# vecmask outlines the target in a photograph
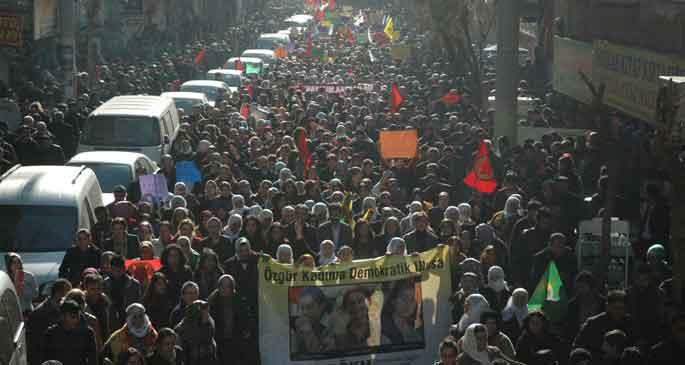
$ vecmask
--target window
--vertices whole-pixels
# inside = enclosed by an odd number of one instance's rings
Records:
[[[91,163],[89,164],[77,163],[77,166],[84,165],[91,169],[95,173],[103,193],[113,193],[113,188],[117,185],[123,185],[127,187],[133,180],[133,176],[129,164],[121,164]]]
[[[89,119],[84,128],[82,143],[86,145],[103,146],[132,147],[157,146],[161,144],[160,135],[160,123],[154,118],[147,117],[102,115]]]
[[[63,251],[71,247],[78,227],[78,212],[74,206],[44,206],[0,205],[0,251],[5,252],[17,251],[24,252],[40,252]]]

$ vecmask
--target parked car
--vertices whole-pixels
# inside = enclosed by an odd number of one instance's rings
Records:
[[[158,96],[129,95],[114,97],[93,111],[85,123],[79,147],[76,152],[99,151],[122,151],[137,152],[147,155],[152,161],[159,161],[163,155],[169,152],[180,125],[178,112],[173,101],[169,98]]]
[[[264,62],[260,58],[250,57],[234,57],[229,59],[224,63],[223,68],[226,69],[237,69],[237,63],[242,64],[242,70],[247,77],[254,75],[260,76],[264,69]]]
[[[242,87],[243,81],[243,70],[225,69],[214,69],[207,72],[206,77],[209,80],[213,80],[222,81],[226,83],[229,87],[230,94],[238,91]]]
[[[226,83],[222,81],[210,80],[193,80],[183,83],[180,88],[180,91],[185,92],[195,92],[204,93],[209,101],[209,105],[213,107],[219,97],[223,95],[229,91],[229,87]]]
[[[82,228],[91,229],[97,221],[94,209],[103,206],[102,193],[97,177],[92,170],[84,166],[23,166],[17,165],[0,177],[0,256],[10,252],[15,252],[21,255],[25,270],[33,273],[39,285],[40,295],[46,295],[53,282],[57,279],[59,267],[67,250],[75,241],[77,231]],[[0,268],[4,270],[4,260],[0,260]]]
[[[276,62],[276,56],[274,50],[262,49],[248,49],[241,54],[241,58],[251,57],[252,58],[258,58],[262,60],[265,68],[267,68]]]
[[[132,184],[137,183],[136,174],[138,173],[146,175],[156,173],[158,170],[157,164],[143,154],[137,153],[117,151],[95,151],[81,153],[74,156],[65,164],[68,166],[85,166],[92,170],[96,175],[103,193],[103,203],[106,205],[114,201],[113,190],[118,184],[127,187],[128,191],[132,191]]]
[[[159,95],[162,97],[171,98],[174,102],[177,109],[182,109],[187,114],[191,113],[194,106],[201,105],[208,105],[209,101],[204,93],[192,92],[166,92]]]

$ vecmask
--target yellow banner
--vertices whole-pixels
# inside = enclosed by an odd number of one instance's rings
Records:
[[[330,264],[312,271],[278,263],[270,258],[259,260],[259,289],[260,347],[269,351],[261,351],[262,364],[315,364],[366,363],[378,361],[389,364],[425,364],[434,362],[436,347],[448,333],[451,317],[448,299],[452,291],[447,247],[442,245],[431,250],[412,256],[388,256],[342,264]],[[401,328],[397,326],[399,322],[406,323]]]

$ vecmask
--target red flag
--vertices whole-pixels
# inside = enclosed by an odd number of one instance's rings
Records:
[[[453,105],[458,104],[461,100],[461,96],[455,91],[457,90],[451,90],[441,98],[442,102],[448,105]]]
[[[204,59],[206,55],[206,49],[204,48],[202,48],[196,55],[194,59],[194,64],[197,65],[203,62]]]
[[[497,186],[497,183],[494,176],[494,173],[486,142],[481,140],[478,152],[476,156],[472,170],[469,173],[464,179],[464,183],[482,193],[491,193],[495,191]]]
[[[240,109],[240,115],[243,117],[247,119],[249,116],[250,112],[250,108],[248,103],[243,103]]]
[[[394,113],[398,110],[399,106],[403,103],[404,99],[396,83],[393,83],[391,87],[390,108],[390,113]]]
[[[297,136],[297,146],[300,158],[304,163],[304,175],[307,176],[307,173],[311,165],[312,160],[308,145],[306,133],[304,129],[299,129],[299,133]]]
[[[244,71],[244,66],[240,59],[238,58],[235,62],[235,69],[237,70]]]
[[[334,9],[336,6],[336,1],[334,0],[329,0],[328,3],[328,9]]]
[[[350,44],[355,44],[356,42],[356,38],[353,33],[351,29],[349,28],[347,28],[347,42]]]
[[[135,259],[125,260],[125,267],[128,272],[141,283],[148,283],[154,273],[161,268],[161,263],[159,258],[149,260]]]
[[[316,22],[320,22],[324,20],[325,16],[323,9],[319,8],[318,8],[315,13],[314,17],[316,21]]]
[[[246,88],[247,90],[247,92],[250,96],[252,99],[254,96],[254,88],[252,84],[248,84]]]

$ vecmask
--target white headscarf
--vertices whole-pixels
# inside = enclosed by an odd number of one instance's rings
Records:
[[[291,246],[287,244],[282,244],[278,246],[276,254],[276,258],[279,263],[292,264],[293,264],[294,260],[293,259],[293,251]],[[281,253],[283,253],[286,252],[290,254],[290,257],[289,262],[282,262],[280,261],[280,257]]]
[[[470,294],[466,299],[465,303],[468,303],[469,305],[468,311],[464,313],[459,321],[458,326],[459,331],[463,332],[472,324],[479,322],[481,314],[484,310],[489,309],[489,304],[485,297],[480,294]]]
[[[406,244],[405,240],[399,237],[393,237],[390,241],[386,248],[386,255],[403,256],[407,256]]]
[[[497,266],[491,266],[488,271],[488,280],[487,287],[492,288],[497,294],[504,290],[509,288],[505,279],[505,275],[504,271],[501,267]]]
[[[337,261],[337,257],[335,253],[335,247],[334,243],[330,240],[325,240],[321,242],[318,257],[318,265],[321,266]],[[329,245],[333,247],[331,251],[331,255],[329,256],[324,256],[324,252],[323,248],[325,245]]]
[[[527,304],[529,296],[527,290],[522,288],[518,288],[513,291],[512,296],[508,300],[506,306],[502,312],[502,321],[508,321],[515,317],[521,327],[525,318],[528,314],[528,308]],[[523,306],[516,306],[514,299],[518,297],[523,297],[525,298]]]
[[[514,219],[518,218],[519,212],[521,205],[521,199],[515,194],[508,197],[505,203],[504,210],[504,214],[507,219]]]
[[[459,212],[459,222],[460,224],[473,222],[472,221],[472,219],[471,215],[472,209],[469,203],[462,203],[457,206],[457,208]]]
[[[133,303],[126,308],[126,317],[127,328],[129,332],[132,335],[137,338],[144,338],[148,334],[151,327],[151,323],[148,316],[145,313],[145,308],[142,304],[138,303]],[[134,317],[142,314],[144,317],[144,324],[140,327],[134,327]]]
[[[482,324],[478,323],[473,324],[469,325],[465,332],[462,345],[464,353],[465,353],[479,364],[488,365],[492,364],[489,357],[487,350],[483,351],[479,351],[478,348],[477,341],[475,333],[477,328],[481,328],[482,330],[486,331],[486,329]]]

